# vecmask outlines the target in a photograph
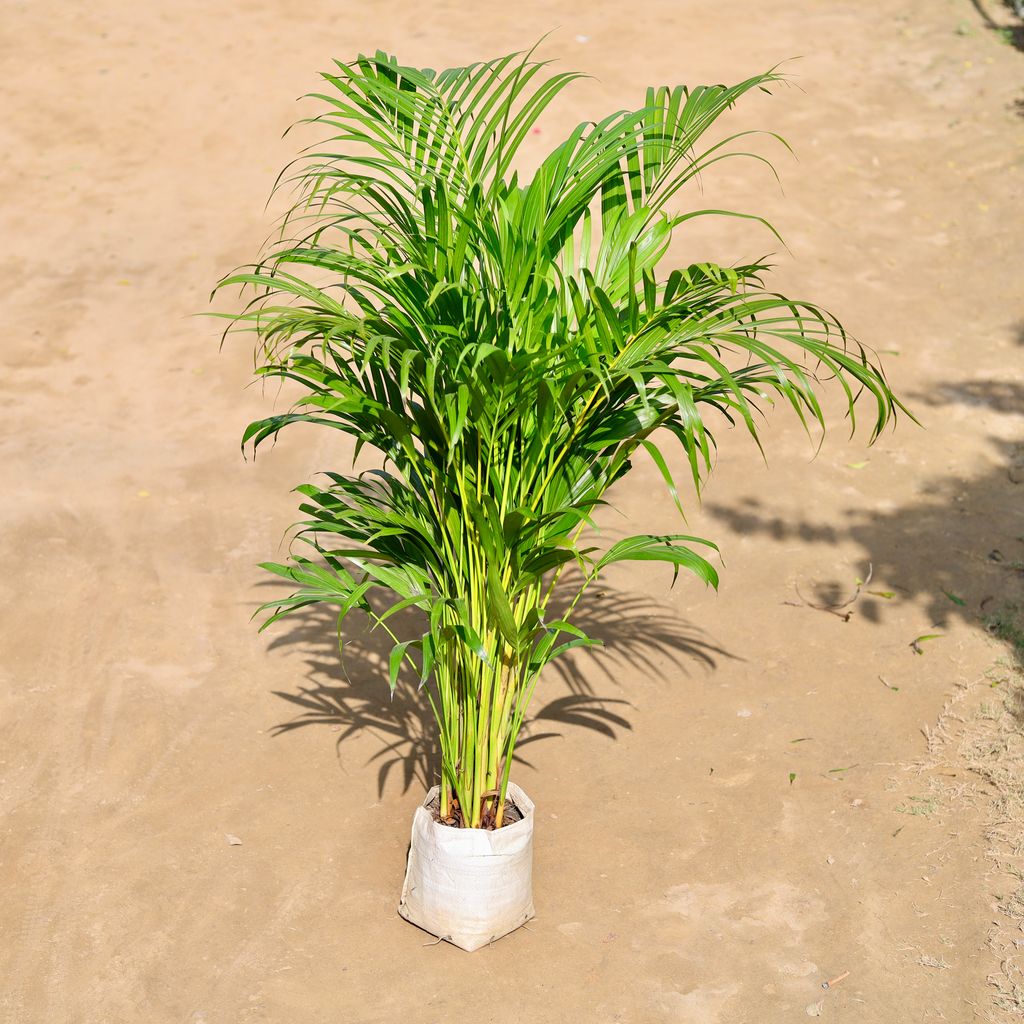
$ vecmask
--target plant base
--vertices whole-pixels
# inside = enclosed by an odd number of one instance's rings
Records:
[[[522,819],[497,830],[455,828],[436,822],[429,808],[439,795],[435,786],[414,814],[408,864],[399,910],[400,916],[430,933],[471,952],[518,928],[535,915],[532,896],[532,851],[535,805],[517,785],[509,784],[508,797],[522,813]]]

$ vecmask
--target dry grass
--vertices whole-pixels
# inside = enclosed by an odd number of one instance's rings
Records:
[[[988,822],[986,828],[987,849],[995,868],[995,900],[999,917],[989,933],[989,944],[1000,965],[987,979],[993,988],[992,1021],[1024,1017],[1024,656],[1024,649],[1016,642],[1024,633],[1021,611],[1015,605],[999,612],[998,628],[989,630],[1011,645],[1011,651],[980,679],[957,687],[933,727],[924,730],[928,743],[928,758],[916,768],[933,769],[941,765],[970,770],[986,784],[981,791],[988,797]]]

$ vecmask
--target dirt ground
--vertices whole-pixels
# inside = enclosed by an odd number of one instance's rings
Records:
[[[805,1018],[880,1024],[1011,1019],[1014,998],[993,1001],[1020,932],[999,903],[1011,886],[993,853],[994,786],[954,758],[936,756],[947,699],[969,691],[977,715],[1011,683],[1005,651],[981,620],[1021,597],[1024,498],[1024,173],[1024,56],[966,0],[775,0],[770,4],[524,0],[514,5],[378,3],[6,2],[0,32],[0,220],[4,241],[0,511],[0,1019],[10,1024],[448,1022],[771,1024]],[[819,454],[781,409],[767,435],[768,465],[740,434],[722,437],[718,467],[689,528],[719,541],[726,565],[719,595],[658,569],[614,572],[587,622],[609,647],[553,673],[537,699],[534,735],[514,776],[538,804],[534,923],[472,956],[413,929],[396,914],[411,816],[432,767],[429,719],[410,693],[390,704],[372,645],[340,671],[329,626],[315,615],[259,637],[248,618],[263,594],[259,569],[296,513],[291,487],[346,460],[335,439],[297,431],[253,465],[239,456],[241,428],[272,405],[249,381],[252,356],[241,339],[218,351],[216,327],[196,317],[217,277],[252,259],[272,224],[263,207],[274,177],[300,142],[281,131],[309,108],[294,103],[331,59],[381,47],[412,63],[443,67],[520,48],[551,32],[542,52],[590,74],[551,114],[534,152],[578,120],[641,101],[646,84],[735,80],[789,58],[796,87],[745,101],[731,124],[782,132],[799,158],[774,149],[785,193],[754,163],[727,164],[690,203],[756,210],[773,219],[790,246],[776,256],[778,288],[822,302],[876,350],[924,427],[904,421],[869,451],[837,421]],[[779,247],[759,229],[732,222],[691,232],[677,259],[745,260]],[[654,467],[642,465],[614,498],[637,531],[678,528]],[[1010,13],[986,0],[993,20],[1009,26]],[[820,982],[848,970],[850,977],[826,993]]]

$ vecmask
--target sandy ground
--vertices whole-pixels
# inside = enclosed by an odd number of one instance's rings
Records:
[[[997,1020],[986,978],[999,965],[987,942],[999,880],[987,855],[985,786],[929,759],[924,734],[957,684],[980,680],[1002,655],[978,618],[1021,590],[1024,400],[1022,56],[986,27],[968,0],[732,4],[532,0],[514,5],[377,3],[7,2],[2,5],[0,159],[3,289],[0,582],[0,1019],[13,1024],[309,1022],[777,1022],[801,1020],[818,1003],[824,1020],[883,1023]],[[259,638],[248,618],[263,594],[257,562],[272,555],[296,508],[290,487],[345,460],[334,439],[298,431],[253,465],[238,455],[240,429],[272,401],[247,385],[252,358],[241,340],[218,352],[215,328],[195,317],[217,277],[252,258],[272,223],[262,208],[274,176],[298,144],[280,137],[328,59],[379,47],[436,68],[518,48],[553,30],[544,52],[591,74],[552,115],[536,151],[576,120],[639,101],[646,84],[734,80],[790,57],[798,88],[750,99],[732,123],[781,131],[800,158],[778,157],[785,195],[753,164],[724,167],[704,199],[769,214],[790,244],[778,257],[777,286],[828,304],[858,336],[884,353],[893,382],[920,415],[867,451],[838,424],[818,455],[784,414],[769,429],[767,467],[741,436],[723,438],[717,472],[689,526],[720,541],[727,567],[719,596],[658,571],[617,571],[590,616],[609,649],[553,674],[537,701],[538,721],[516,777],[538,803],[535,922],[474,956],[428,940],[395,914],[410,820],[433,755],[424,709],[403,694],[389,708],[372,646],[341,673],[329,630],[315,616]],[[756,258],[774,245],[756,229],[728,223],[683,240],[679,260]],[[645,465],[615,497],[636,529],[675,529],[674,510]],[[873,568],[848,621],[802,602],[843,602]],[[820,981],[846,970],[850,978],[826,994]]]

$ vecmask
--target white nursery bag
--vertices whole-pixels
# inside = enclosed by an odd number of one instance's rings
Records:
[[[534,824],[534,804],[517,785],[509,783],[507,796],[524,817],[497,830],[452,827],[435,821],[429,805],[438,799],[438,787],[432,788],[414,816],[408,864],[398,913],[415,925],[470,952],[518,928],[535,915],[532,894],[532,847]]]

